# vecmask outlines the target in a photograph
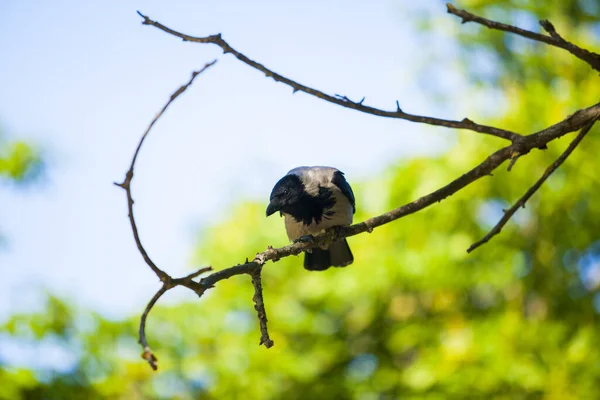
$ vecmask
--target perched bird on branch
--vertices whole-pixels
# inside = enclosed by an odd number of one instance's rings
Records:
[[[285,226],[288,237],[291,241],[306,240],[311,240],[313,236],[330,227],[351,225],[355,208],[355,199],[352,189],[346,180],[342,172],[332,167],[316,166],[312,167],[298,167],[293,169],[275,184],[270,196],[270,202],[266,210],[267,217],[278,211],[285,217]],[[353,263],[353,256],[346,239],[344,238],[333,243],[327,248],[315,248],[305,253],[304,266],[307,270],[319,271],[328,269],[330,266],[343,267]]]

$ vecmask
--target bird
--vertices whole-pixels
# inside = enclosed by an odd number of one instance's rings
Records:
[[[284,217],[286,233],[290,241],[312,240],[312,236],[328,228],[351,225],[356,210],[354,193],[342,172],[336,168],[323,166],[301,166],[291,170],[275,184],[270,195],[270,201],[266,209],[266,216],[268,217],[278,211]],[[346,238],[342,238],[324,248],[316,247],[305,252],[304,268],[311,271],[320,271],[327,270],[330,266],[343,267],[352,264],[354,259]]]

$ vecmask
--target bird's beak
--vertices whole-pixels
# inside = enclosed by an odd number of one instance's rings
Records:
[[[275,213],[275,212],[280,210],[280,206],[279,205],[274,203],[275,202],[271,202],[268,206],[266,210],[266,215],[267,217]]]

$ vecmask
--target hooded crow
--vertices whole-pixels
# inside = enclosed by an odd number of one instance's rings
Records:
[[[267,217],[278,211],[285,217],[285,226],[288,237],[291,241],[295,241],[303,237],[317,234],[326,229],[336,226],[346,226],[351,225],[355,211],[355,198],[352,190],[341,171],[331,167],[315,166],[313,167],[300,167],[293,169],[276,183],[270,195],[270,202],[266,210]],[[345,237],[333,243],[327,248],[315,248],[305,253],[304,266],[307,270],[319,271],[328,269],[330,266],[343,267],[353,263],[353,256]]]

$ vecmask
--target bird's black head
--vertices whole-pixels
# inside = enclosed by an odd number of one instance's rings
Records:
[[[302,198],[304,193],[304,186],[298,176],[293,174],[285,176],[277,182],[272,191],[270,197],[270,202],[266,210],[266,215],[267,217],[278,211],[285,212],[295,207]]]

